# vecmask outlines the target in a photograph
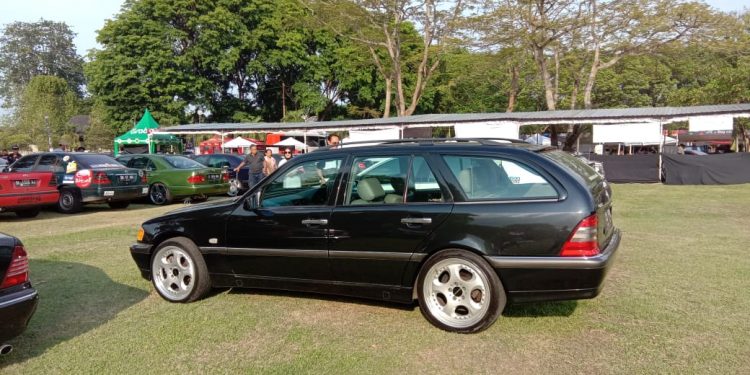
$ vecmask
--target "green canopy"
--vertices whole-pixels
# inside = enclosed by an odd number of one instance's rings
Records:
[[[152,133],[153,129],[158,129],[159,125],[150,113],[148,109],[146,109],[143,116],[133,129],[120,136],[115,138],[114,143],[114,154],[116,157],[119,153],[120,145],[148,145],[149,153],[154,153],[156,149],[156,145],[165,144],[175,144],[181,147],[182,143],[181,139],[171,134],[162,134]]]

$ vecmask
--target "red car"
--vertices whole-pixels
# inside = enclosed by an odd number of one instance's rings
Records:
[[[0,174],[0,212],[13,211],[20,217],[29,218],[37,216],[41,207],[56,204],[59,198],[59,192],[57,188],[57,181],[55,175],[51,172],[5,172]]]

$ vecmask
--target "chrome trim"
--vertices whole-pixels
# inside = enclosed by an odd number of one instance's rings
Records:
[[[402,261],[409,261],[413,253],[386,252],[368,251],[329,251],[330,258],[335,259],[362,259],[379,260]]]
[[[305,219],[300,222],[304,225],[326,225],[328,224],[328,220],[326,219]]]
[[[328,258],[328,250],[289,249],[281,249],[259,248],[236,248],[228,247],[224,249],[226,254],[230,255],[249,256],[266,256],[289,257],[320,258]],[[202,251],[205,248],[201,248]]]
[[[542,199],[536,199],[514,200],[475,200],[459,202],[454,202],[454,204],[459,205],[489,204],[505,204],[528,203],[546,203],[559,202],[565,200],[558,198],[544,198]]]
[[[431,218],[402,218],[401,221],[402,224],[412,225],[416,224],[421,225],[429,224],[433,223]]]
[[[410,261],[413,262],[421,262],[426,256],[427,258],[427,254],[421,253],[413,253],[411,256]]]
[[[32,289],[31,288],[32,292],[29,293],[25,291],[27,294],[2,302],[0,302],[0,309],[19,303],[34,299],[38,294],[36,290]],[[18,292],[19,294],[24,292]]]
[[[616,230],[607,246],[601,254],[591,257],[529,257],[507,256],[485,256],[485,259],[490,263],[493,268],[506,269],[510,268],[519,269],[596,269],[606,267],[609,260],[615,254],[615,250],[619,247],[621,236],[619,230]]]

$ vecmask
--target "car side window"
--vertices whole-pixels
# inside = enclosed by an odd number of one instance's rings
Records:
[[[407,199],[407,203],[428,202],[444,202],[444,198],[438,182],[435,176],[424,157],[416,156],[413,160],[408,180]]]
[[[65,172],[65,168],[62,165],[60,158],[56,155],[42,155],[37,165],[33,170],[40,171],[63,172]]]
[[[557,198],[558,194],[555,188],[539,173],[533,169],[521,163],[501,158],[445,155],[443,158],[469,200],[520,200]]]
[[[226,160],[226,158],[222,156],[213,155],[209,157],[209,161],[207,165],[207,166],[215,168],[230,168],[230,164],[228,160]]]
[[[29,155],[21,158],[15,162],[12,166],[13,171],[27,172],[32,171],[38,157],[38,155]]]
[[[127,162],[127,167],[141,169],[146,169],[148,164],[149,159],[142,157],[135,157],[131,159]]]
[[[402,156],[376,156],[358,157],[353,162],[348,185],[347,195],[345,201],[347,205],[397,204],[403,204],[406,191],[406,182],[410,160],[409,154]]]
[[[340,167],[343,159],[329,159],[310,161],[298,165],[278,176],[262,187],[260,207],[293,206],[311,206],[327,204],[332,191],[336,178],[340,172]]]

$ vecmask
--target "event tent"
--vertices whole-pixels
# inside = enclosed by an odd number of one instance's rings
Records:
[[[256,145],[256,143],[242,137],[237,137],[225,143],[221,146],[224,148],[246,148],[251,146]]]
[[[290,137],[283,140],[272,145],[273,146],[292,146],[296,148],[294,149],[303,149],[305,145],[304,143],[297,140],[294,138]]]
[[[161,133],[154,133],[153,131],[159,128],[159,125],[150,113],[148,109],[146,109],[141,119],[131,130],[120,136],[115,138],[114,143],[114,155],[117,156],[121,151],[121,149],[129,146],[147,146],[149,154],[155,153],[158,145],[176,145],[182,152],[182,140],[174,135]]]

